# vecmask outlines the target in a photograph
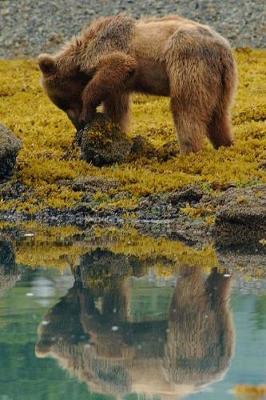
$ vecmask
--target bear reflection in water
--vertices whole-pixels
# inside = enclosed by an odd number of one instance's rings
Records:
[[[174,277],[157,277],[151,267],[144,270],[137,259],[97,250],[82,257],[80,265],[73,269],[75,280],[74,286],[48,313],[39,327],[36,355],[40,357],[54,357],[60,365],[81,381],[87,383],[91,391],[119,396],[133,392],[148,395],[158,394],[162,399],[168,397],[183,398],[188,394],[199,390],[204,386],[222,378],[228,367],[232,355],[234,338],[231,314],[228,304],[230,285],[230,278],[214,269],[207,275],[199,267],[180,267]]]

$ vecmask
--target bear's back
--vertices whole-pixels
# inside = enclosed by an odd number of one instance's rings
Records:
[[[170,17],[143,19],[140,20],[136,23],[133,37],[130,48],[137,56],[148,56],[154,59],[161,59],[168,45],[169,41],[173,35],[177,35],[185,32],[185,33],[191,37],[191,41],[194,41],[198,43],[218,43],[223,46],[229,47],[228,42],[220,35],[210,27],[178,16],[168,16]]]

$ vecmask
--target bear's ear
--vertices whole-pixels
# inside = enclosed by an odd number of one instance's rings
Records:
[[[40,54],[38,57],[38,62],[40,70],[42,71],[44,75],[50,75],[56,72],[56,64],[54,59],[51,55],[47,54]]]

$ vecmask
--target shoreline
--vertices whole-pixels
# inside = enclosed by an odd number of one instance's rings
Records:
[[[196,186],[190,186],[164,196],[157,195],[155,201],[153,196],[144,198],[137,207],[131,210],[120,208],[98,210],[87,203],[82,203],[67,209],[48,208],[35,213],[0,211],[0,222],[15,224],[34,222],[41,225],[61,227],[69,225],[75,226],[85,230],[90,226],[97,225],[108,227],[112,226],[122,228],[126,226],[132,226],[144,233],[155,236],[164,236],[178,240],[190,246],[196,246],[200,247],[212,243],[218,248],[252,249],[254,251],[266,251],[265,241],[266,235],[266,184],[242,189],[236,188],[229,188],[222,195],[214,197],[205,194]]]
[[[138,226],[106,224],[94,224],[81,228],[70,226],[51,226],[31,222],[14,225],[10,224],[4,225],[0,223],[0,248],[13,249],[18,265],[25,265],[31,268],[35,269],[41,266],[45,268],[58,268],[62,271],[66,268],[71,268],[78,264],[80,257],[85,254],[90,254],[96,251],[108,251],[114,254],[137,258],[146,265],[157,265],[158,272],[164,276],[170,274],[172,270],[188,266],[201,268],[205,271],[217,268],[225,274],[243,274],[255,283],[257,278],[266,278],[266,245],[257,246],[221,247],[209,237],[209,242],[195,243],[189,243],[176,235],[176,230],[169,225],[165,230],[160,229],[156,231],[150,229],[155,226],[143,224]],[[4,252],[1,257],[5,259]]]

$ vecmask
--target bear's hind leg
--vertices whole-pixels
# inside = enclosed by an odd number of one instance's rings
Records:
[[[233,134],[231,128],[230,117],[227,113],[223,111],[215,110],[208,125],[208,137],[212,144],[215,149],[217,149],[221,146],[231,146],[234,141]]]
[[[108,97],[109,98],[104,101],[104,111],[107,116],[112,120],[112,122],[119,124],[120,127],[122,131],[126,133],[128,128],[129,118],[129,95],[126,93],[121,93],[123,94],[119,94]]]
[[[187,154],[191,152],[197,152],[202,149],[203,141],[207,133],[207,125],[203,118],[199,118],[199,110],[193,110],[193,108],[185,109],[181,106],[179,101],[175,98],[171,98],[171,108],[178,138],[180,146],[180,150],[182,154]]]

